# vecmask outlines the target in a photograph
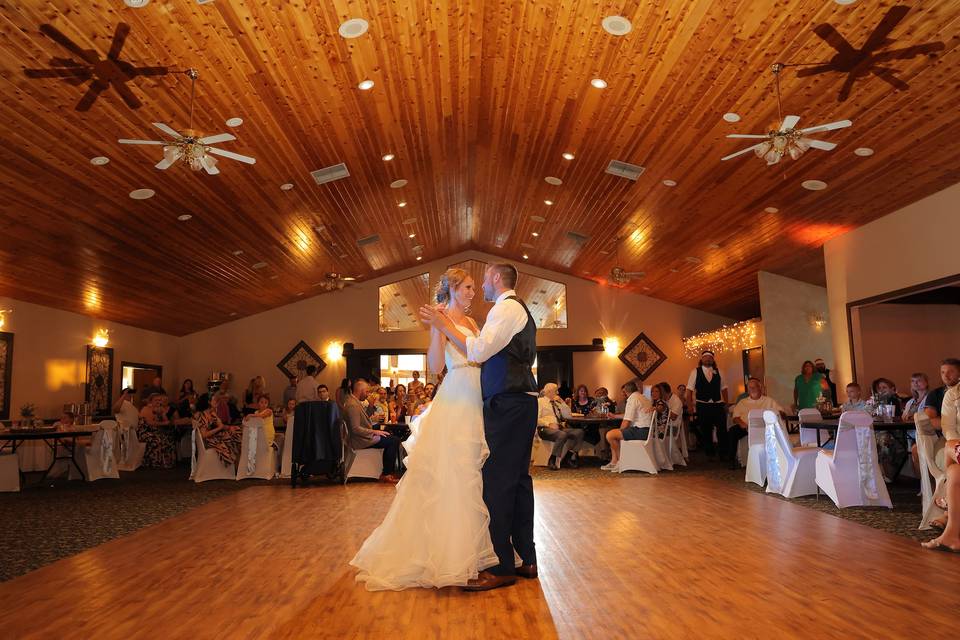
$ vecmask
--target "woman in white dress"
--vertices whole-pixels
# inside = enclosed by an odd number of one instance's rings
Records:
[[[364,543],[350,564],[358,568],[357,581],[364,582],[368,590],[400,590],[411,587],[437,588],[465,584],[483,570],[499,563],[489,536],[489,513],[483,501],[481,469],[489,453],[484,436],[479,367],[467,362],[466,357],[437,330],[432,328],[428,360],[432,370],[439,371],[445,364],[447,373],[428,409],[410,423],[412,434],[405,443],[407,469],[397,488],[396,496],[385,518]],[[473,279],[463,269],[451,268],[443,276],[435,294],[437,301],[460,329],[472,335],[480,333],[476,324],[466,313],[475,293]]]

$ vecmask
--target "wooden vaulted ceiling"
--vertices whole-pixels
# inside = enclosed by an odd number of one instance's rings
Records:
[[[742,318],[756,313],[758,268],[822,284],[822,242],[959,181],[960,3],[934,0],[894,3],[862,0],[845,6],[826,0],[663,0],[647,2],[439,0],[323,2],[154,0],[141,10],[119,2],[51,1],[0,4],[0,294],[176,334],[191,332],[321,292],[316,284],[331,270],[365,279],[471,247],[579,276],[605,280],[612,266],[647,273],[627,287],[666,300]],[[765,131],[777,114],[769,69],[772,62],[826,62],[836,56],[835,69],[802,78],[793,67],[783,72],[783,106],[806,126],[849,118],[853,127],[817,136],[840,144],[770,168],[752,155],[722,163],[719,158],[744,146],[724,135]],[[253,167],[222,158],[217,177],[179,167],[158,171],[159,147],[120,146],[117,138],[159,138],[152,121],[186,129],[190,66],[199,70],[194,127],[208,134],[232,131],[239,140],[218,146],[258,158]],[[318,187],[308,172],[344,162],[351,176]],[[603,172],[612,158],[646,168],[636,183]],[[367,34],[349,41],[337,34],[341,22],[358,16],[370,22]],[[608,15],[625,15],[634,29],[620,38],[605,32],[600,23]],[[885,38],[874,33],[895,6],[905,7]],[[805,179],[825,180],[826,191],[808,192],[799,185]],[[127,194],[142,187],[156,191],[152,200],[131,200]],[[361,247],[356,241],[373,233],[381,240]],[[857,146],[876,150],[869,158],[852,154]],[[741,114],[735,125],[721,119],[726,111]],[[590,87],[592,77],[606,80],[606,90]],[[919,45],[929,45],[903,55],[886,53]],[[364,78],[376,83],[368,92],[356,88]],[[233,116],[245,121],[233,130],[224,123]],[[97,155],[111,159],[101,167],[89,163]],[[560,187],[545,183],[546,175],[563,179]]]

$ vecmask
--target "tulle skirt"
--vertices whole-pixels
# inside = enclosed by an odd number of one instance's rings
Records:
[[[479,368],[466,367],[450,371],[426,412],[411,422],[411,435],[403,445],[407,452],[405,475],[397,486],[394,500],[385,518],[364,543],[350,564],[358,568],[357,581],[365,583],[368,590],[400,590],[412,587],[441,587],[465,584],[482,570],[499,563],[488,534],[489,515],[482,498],[481,468],[489,453],[484,437]]]

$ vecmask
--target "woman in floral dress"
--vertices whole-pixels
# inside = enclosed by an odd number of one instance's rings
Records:
[[[240,426],[227,425],[222,422],[218,415],[218,407],[220,403],[225,403],[227,399],[218,392],[212,398],[209,405],[198,412],[195,420],[206,447],[215,450],[222,462],[227,465],[235,465],[240,456],[242,439],[242,432]],[[201,400],[200,405],[206,404]]]
[[[174,426],[167,417],[162,404],[162,395],[154,394],[149,397],[141,412],[136,430],[138,440],[146,445],[143,461],[143,467],[150,468],[169,469],[174,468],[177,458],[176,440]]]

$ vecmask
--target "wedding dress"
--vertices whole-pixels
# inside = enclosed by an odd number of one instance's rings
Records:
[[[489,453],[484,436],[479,367],[468,363],[463,355],[448,341],[444,351],[447,374],[426,411],[411,421],[411,435],[404,443],[407,470],[397,487],[394,500],[385,518],[364,543],[350,564],[358,568],[357,581],[365,583],[368,590],[400,590],[411,587],[441,587],[465,584],[482,570],[499,563],[488,533],[489,513],[483,501],[481,469]],[[457,325],[465,334],[476,335],[471,329]]]

